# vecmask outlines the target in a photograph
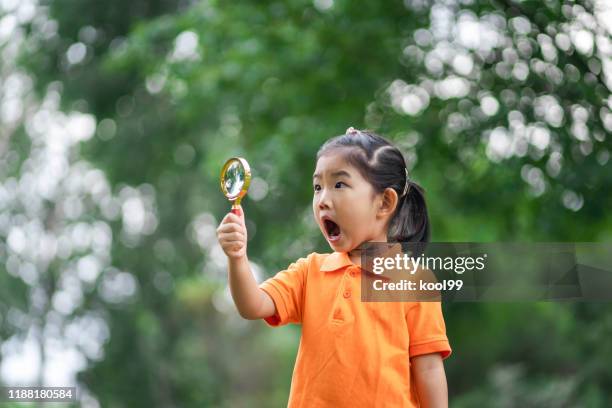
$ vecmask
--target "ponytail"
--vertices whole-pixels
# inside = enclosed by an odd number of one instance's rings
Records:
[[[429,219],[425,199],[425,194],[424,189],[415,182],[408,180],[408,188],[406,194],[400,198],[396,212],[391,221],[388,233],[388,240],[398,242],[416,242],[425,243],[429,242],[430,236],[430,230]]]

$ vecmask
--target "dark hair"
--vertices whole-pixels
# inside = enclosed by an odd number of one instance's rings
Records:
[[[390,222],[387,237],[389,242],[428,242],[430,237],[430,227],[424,194],[424,189],[415,182],[410,180],[407,173],[405,160],[400,150],[385,138],[367,130],[357,130],[350,128],[346,134],[334,137],[325,142],[317,152],[317,159],[333,150],[340,149],[344,151],[344,158],[359,171],[362,176],[372,185],[376,193],[381,193],[387,188],[393,188],[397,193],[399,198],[396,210]],[[406,182],[408,182],[407,194],[402,196]]]

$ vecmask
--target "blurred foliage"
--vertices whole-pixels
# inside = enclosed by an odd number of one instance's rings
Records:
[[[249,159],[255,178],[244,205],[249,227],[249,255],[261,280],[311,251],[330,251],[312,220],[310,204],[315,152],[323,141],[351,126],[373,129],[395,140],[405,153],[412,175],[427,191],[434,241],[609,241],[612,237],[612,176],[610,156],[612,121],[611,33],[591,1],[455,1],[353,2],[333,0],[223,3],[215,1],[119,1],[63,0],[39,2],[30,18],[21,16],[12,41],[4,42],[2,69],[3,81],[16,71],[25,85],[23,111],[1,132],[0,153],[5,196],[31,181],[29,163],[36,163],[36,147],[45,143],[45,128],[33,131],[40,109],[55,110],[67,122],[95,118],[93,132],[75,143],[66,158],[84,186],[109,185],[76,199],[87,203],[71,217],[68,181],[32,212],[25,202],[3,207],[0,254],[9,273],[0,273],[0,339],[24,338],[34,330],[40,343],[49,329],[58,329],[60,339],[70,338],[68,327],[79,322],[96,322],[103,348],[101,354],[83,352],[88,362],[77,378],[104,407],[173,406],[282,406],[286,403],[300,327],[265,328],[263,323],[240,320],[229,298],[222,254],[213,231],[229,206],[219,191],[218,174],[226,157],[239,154]],[[584,303],[476,304],[445,304],[448,335],[455,353],[446,363],[452,406],[601,407],[612,405],[611,342],[612,322],[611,305]],[[72,252],[35,265],[37,279],[23,279],[25,254],[13,254],[21,241],[15,230],[34,218],[52,236],[79,225],[107,225],[113,238],[108,251]],[[57,307],[72,275],[84,293],[57,320]],[[88,280],[86,256],[99,258],[100,275]],[[132,287],[123,298],[115,294]]]

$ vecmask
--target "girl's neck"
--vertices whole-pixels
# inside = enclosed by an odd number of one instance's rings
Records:
[[[352,263],[358,266],[361,266],[362,244],[361,244],[355,248],[347,253],[348,256]],[[374,239],[366,241],[364,242],[387,242],[387,241],[386,233],[384,236]]]
[[[348,255],[352,263],[356,265],[357,266],[361,266],[361,249],[357,248],[353,250],[348,252]]]

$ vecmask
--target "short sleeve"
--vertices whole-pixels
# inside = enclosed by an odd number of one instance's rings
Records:
[[[443,360],[451,355],[452,351],[446,334],[446,330],[440,302],[428,301],[424,302],[414,302],[410,304],[406,315],[409,333],[409,356],[412,357],[419,355],[439,352]]]
[[[289,323],[302,323],[303,297],[304,289],[308,267],[308,262],[306,258],[301,258],[289,265],[287,269],[279,272],[274,276],[269,278],[258,286],[267,293],[272,299],[276,308],[276,314],[263,319],[270,326],[275,327],[282,326]]]

